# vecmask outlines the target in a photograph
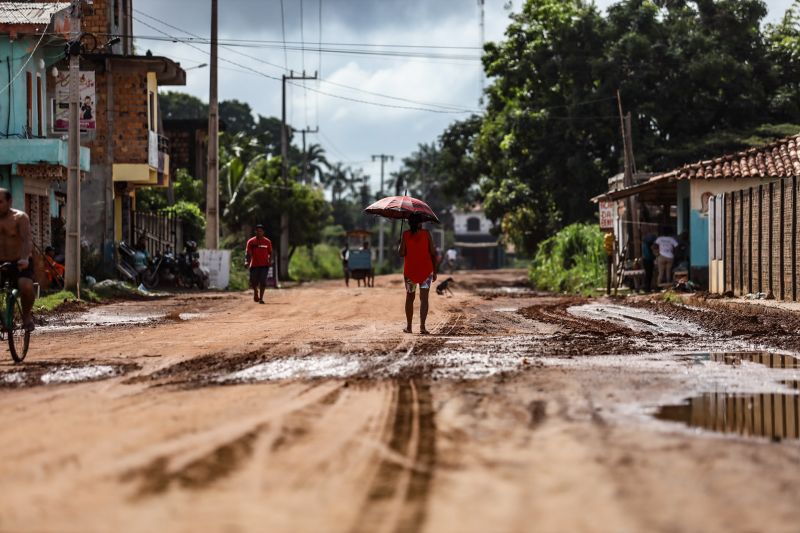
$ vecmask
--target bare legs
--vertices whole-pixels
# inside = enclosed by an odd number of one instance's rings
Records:
[[[425,326],[429,308],[429,295],[430,289],[420,289],[420,333],[425,334],[429,333]],[[412,333],[412,325],[414,309],[415,293],[406,292],[405,311],[407,322],[407,326],[404,332],[408,333]]]
[[[407,326],[404,332],[408,333],[412,333],[412,326],[414,303],[415,297],[415,293],[411,292],[406,292],[405,310],[407,321]]]
[[[420,306],[420,333],[425,334],[429,334],[425,327],[426,319],[428,314],[429,304],[429,295],[430,289],[420,289],[420,295],[421,299]]]
[[[20,278],[18,281],[18,285],[21,295],[23,322],[27,328],[33,324],[32,313],[31,313],[35,297],[34,292],[34,285],[32,280],[27,278]]]

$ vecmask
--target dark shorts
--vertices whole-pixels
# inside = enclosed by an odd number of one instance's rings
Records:
[[[12,287],[17,286],[17,283],[20,278],[27,278],[32,280],[34,277],[33,263],[32,259],[29,259],[27,268],[21,271],[20,271],[16,261],[9,267],[1,272],[0,273],[0,278],[4,284],[7,280]],[[0,260],[0,264],[6,262]]]
[[[250,283],[251,287],[266,287],[269,269],[268,265],[261,267],[250,267]]]

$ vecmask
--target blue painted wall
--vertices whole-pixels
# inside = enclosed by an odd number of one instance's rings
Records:
[[[38,37],[22,37],[15,41],[11,41],[8,35],[0,35],[0,89],[8,84],[10,79],[19,73],[11,87],[0,95],[0,137],[22,135],[27,123],[27,93],[26,72],[30,72],[32,76],[34,101],[32,126],[34,135],[38,134],[37,127],[38,113],[35,101],[36,97],[36,80],[37,74],[41,76],[43,93],[42,102],[42,112],[43,136],[47,136],[47,108],[49,100],[46,90],[47,64],[51,64],[57,60],[59,53],[57,49],[40,46],[35,50],[32,58],[28,61],[30,56],[29,51],[33,49],[39,41]],[[45,60],[45,68],[41,68],[41,60]],[[9,65],[11,73],[9,78]]]
[[[697,210],[691,210],[690,227],[690,259],[692,267],[708,267],[709,263],[709,238],[708,231],[709,225],[708,216]]]

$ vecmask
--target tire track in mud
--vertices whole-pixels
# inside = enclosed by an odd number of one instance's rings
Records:
[[[139,485],[133,496],[135,500],[161,495],[173,487],[189,490],[202,490],[232,475],[243,468],[254,453],[260,437],[272,427],[272,421],[268,420],[257,423],[236,437],[215,447],[210,451],[182,466],[172,467],[181,452],[159,455],[142,466],[127,470],[118,477],[122,483],[133,483],[138,481]],[[315,416],[319,416],[321,410],[329,408],[335,404],[341,395],[343,386],[339,386],[326,394],[294,409],[275,416],[280,420],[278,437],[271,442],[270,449],[272,453],[287,448],[310,431],[311,422]]]
[[[436,425],[430,384],[417,379],[395,380],[394,410],[387,440],[387,446],[393,454],[382,458],[359,513],[359,520],[350,530],[355,533],[389,530],[398,532],[418,531],[426,520],[428,498],[436,462]],[[408,460],[399,461],[395,455]]]
[[[266,425],[259,426],[214,449],[209,453],[176,470],[170,470],[170,458],[166,456],[159,456],[143,467],[129,471],[121,476],[121,481],[126,482],[141,481],[133,499],[140,499],[165,493],[174,485],[184,489],[197,490],[203,489],[217,481],[233,474],[253,453],[259,435]]]

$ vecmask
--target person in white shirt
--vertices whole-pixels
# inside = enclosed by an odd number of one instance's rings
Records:
[[[447,265],[451,273],[453,273],[455,269],[457,261],[457,256],[458,254],[456,249],[451,247],[446,252],[446,257]]]
[[[662,235],[656,239],[654,245],[658,247],[657,267],[658,271],[658,281],[659,285],[671,285],[672,281],[672,270],[674,259],[674,251],[679,245],[678,241],[671,235],[671,230],[668,228],[662,231]]]

